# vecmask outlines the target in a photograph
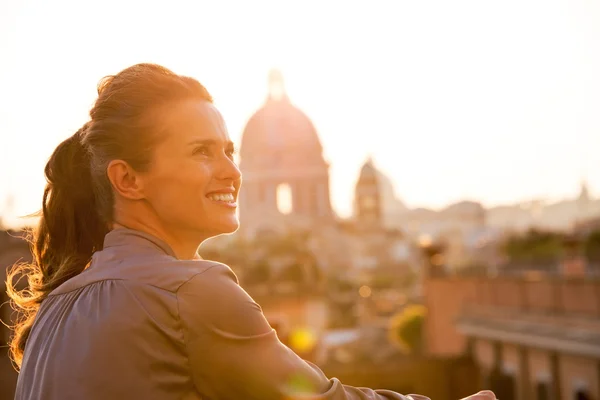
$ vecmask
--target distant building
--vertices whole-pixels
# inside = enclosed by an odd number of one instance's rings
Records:
[[[354,206],[353,210],[354,218],[358,218],[368,226],[371,222],[365,220],[375,218],[380,226],[390,229],[405,229],[405,227],[399,222],[408,210],[404,203],[397,196],[392,182],[383,172],[376,167],[373,158],[371,157],[362,165],[355,189]]]
[[[480,372],[480,387],[494,390],[498,398],[507,400],[600,399],[600,280],[589,276],[550,276],[537,272],[519,277],[502,275],[495,277],[441,276],[437,274],[426,274],[424,299],[429,311],[425,330],[428,355],[436,357],[470,356],[475,362]]]
[[[588,220],[600,217],[600,200],[592,198],[587,184],[584,180],[581,184],[580,191],[577,197],[552,203],[541,201],[534,201],[513,205],[494,207],[487,210],[487,221],[490,226],[513,231],[524,231],[532,228],[559,231],[569,231],[573,229],[579,224]]]
[[[309,228],[331,222],[334,217],[330,202],[329,181],[329,166],[323,157],[323,149],[316,130],[310,119],[299,109],[293,105],[285,92],[281,72],[272,71],[269,78],[269,95],[264,105],[249,120],[243,132],[240,153],[240,167],[244,177],[244,183],[240,195],[240,210],[241,232],[244,236],[252,237],[262,230],[280,230],[284,227],[296,227]],[[282,193],[288,195],[288,199],[281,199]]]
[[[381,189],[378,177],[379,174],[373,165],[373,161],[370,157],[369,160],[362,166],[359,178],[355,187],[355,219],[360,228],[371,231],[381,229],[383,218],[383,203],[381,197]]]

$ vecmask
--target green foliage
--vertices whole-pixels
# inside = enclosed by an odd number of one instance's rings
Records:
[[[555,260],[561,256],[563,251],[563,245],[564,235],[556,232],[541,231],[532,229],[524,235],[518,236],[513,236],[507,239],[503,247],[503,251],[511,261],[551,261]]]
[[[408,268],[405,268],[405,272],[402,274],[382,272],[375,272],[370,278],[368,284],[373,290],[390,289],[407,289],[413,287],[418,278],[416,273]]]
[[[380,289],[389,289],[393,287],[394,285],[394,281],[395,277],[393,276],[388,276],[384,274],[378,274],[371,277],[369,284],[370,287],[375,290]]]
[[[253,280],[259,283],[267,282],[270,278],[271,272],[269,265],[264,261],[260,261],[251,267],[252,274]]]
[[[391,319],[390,326],[390,341],[395,344],[403,351],[413,354],[419,354],[422,350],[423,344],[424,326],[427,310],[425,306],[413,304],[407,306],[398,314]]]
[[[286,256],[293,255],[299,255],[308,253],[307,245],[308,239],[307,233],[303,232],[289,232],[291,233],[281,235],[277,234],[257,239],[253,246],[261,248],[270,256],[277,256],[282,255]]]
[[[584,245],[584,249],[587,259],[593,262],[597,262],[600,261],[600,230],[597,230],[590,233],[587,238]]]

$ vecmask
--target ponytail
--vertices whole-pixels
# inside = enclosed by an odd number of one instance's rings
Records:
[[[102,249],[104,237],[108,230],[107,224],[101,219],[96,203],[92,182],[89,152],[82,142],[87,128],[87,123],[71,137],[62,142],[55,150],[45,167],[46,185],[43,196],[41,215],[38,227],[30,238],[34,259],[32,264],[18,264],[12,267],[7,276],[7,292],[12,301],[13,308],[20,313],[20,317],[15,326],[10,345],[11,356],[18,368],[21,364],[24,349],[36,314],[42,301],[55,289],[66,281],[82,272],[90,261],[94,251]],[[20,291],[14,277],[27,277],[28,287]]]

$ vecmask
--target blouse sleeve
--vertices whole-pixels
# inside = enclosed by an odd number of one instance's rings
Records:
[[[278,400],[295,398],[333,400],[352,399],[359,400],[382,400],[387,399],[408,400],[412,398],[384,390],[373,390],[342,385],[337,379],[328,379],[319,368],[303,360],[279,341],[275,332],[268,323],[260,307],[238,284],[235,274],[226,265],[216,264],[183,284],[177,292],[178,305],[193,379],[198,391],[204,396],[213,400],[236,400],[243,399]]]

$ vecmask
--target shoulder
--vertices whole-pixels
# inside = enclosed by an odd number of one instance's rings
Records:
[[[94,258],[90,267],[81,274],[69,280],[55,290],[53,294],[63,293],[105,281],[120,281],[128,287],[132,288],[153,287],[167,292],[176,293],[182,286],[191,281],[200,282],[204,279],[200,277],[211,270],[216,270],[206,276],[214,276],[218,270],[222,274],[226,274],[237,283],[237,278],[231,269],[227,266],[218,262],[201,260],[179,260],[171,256],[154,254],[132,257],[128,257],[113,259],[101,257]]]
[[[238,278],[230,267],[224,264],[218,262],[204,261],[188,261],[185,263],[198,263],[199,265],[194,267],[194,272],[188,279],[181,283],[177,289],[178,294],[185,294],[190,292],[195,293],[200,290],[205,293],[213,293],[218,292],[226,288],[240,288]]]
[[[210,267],[192,277],[181,286],[176,293],[178,308],[183,324],[193,336],[203,330],[207,330],[223,338],[236,338],[249,337],[253,335],[269,333],[271,329],[263,315],[261,308],[239,284],[236,275],[226,264],[212,263]]]
[[[126,279],[153,286],[175,293],[190,285],[200,285],[210,282],[214,282],[217,277],[226,277],[237,284],[237,277],[227,265],[212,261],[200,260],[179,260],[169,257],[164,258],[145,263],[140,263],[139,268],[125,269],[124,272]]]

